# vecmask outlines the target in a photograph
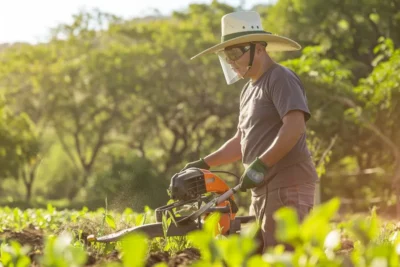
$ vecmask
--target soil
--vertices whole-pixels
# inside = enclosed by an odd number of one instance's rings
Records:
[[[198,250],[194,248],[188,248],[177,253],[173,256],[172,257],[166,252],[159,252],[151,253],[148,258],[146,263],[146,267],[150,267],[160,262],[165,262],[169,264],[167,265],[173,267],[188,266],[192,263],[200,258],[200,254]]]
[[[0,232],[0,243],[5,240],[6,241],[16,240],[23,245],[27,245],[31,248],[28,256],[31,258],[32,266],[40,266],[38,262],[38,257],[42,255],[44,246],[43,240],[44,234],[41,230],[34,228],[27,228],[21,231],[11,231],[6,229]],[[177,267],[189,266],[192,263],[200,258],[200,254],[198,250],[194,248],[188,248],[179,252],[172,256],[169,253],[161,251],[150,253],[146,261],[146,267],[150,267],[160,262],[166,262],[168,266]],[[120,261],[118,251],[113,251],[105,255],[93,255],[88,252],[88,258],[85,266],[101,266],[102,263],[109,262]],[[87,235],[88,234],[82,233],[82,237]]]
[[[8,241],[13,240],[18,241],[22,245],[26,245],[30,247],[30,251],[27,255],[31,258],[32,266],[39,266],[35,262],[38,255],[42,254],[43,248],[43,232],[33,227],[31,228],[26,228],[20,232],[16,232],[5,229],[3,232],[0,232],[0,242],[1,244],[4,240]]]

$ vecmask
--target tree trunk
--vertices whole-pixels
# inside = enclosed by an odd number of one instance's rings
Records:
[[[397,156],[395,162],[395,169],[393,178],[392,183],[392,188],[393,188],[396,195],[396,212],[397,218],[400,218],[400,153],[398,150]]]
[[[318,162],[315,167],[317,168],[323,163],[329,152],[330,152],[336,141],[338,136],[336,134],[331,140],[330,144],[329,145],[324,151],[321,156]],[[317,182],[315,191],[314,200],[314,205],[320,205],[321,203],[321,180],[320,178]]]
[[[31,199],[32,193],[32,183],[27,183],[25,184],[26,190],[26,202],[29,203]]]
[[[89,174],[90,176],[90,171],[84,170],[82,176],[82,180],[75,183],[73,188],[72,188],[68,194],[68,197],[69,201],[73,201],[77,196],[81,189],[86,187],[88,180]]]
[[[28,204],[31,201],[33,185],[34,181],[36,177],[35,170],[36,172],[37,165],[34,166],[29,169],[29,173],[25,170],[22,171],[22,179],[25,186],[26,192],[25,199]]]

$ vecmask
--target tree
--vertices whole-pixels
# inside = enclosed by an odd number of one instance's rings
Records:
[[[222,15],[234,11],[231,7],[214,1],[211,6],[203,5],[190,5],[187,11],[180,13],[176,12],[172,18],[155,20],[151,22],[130,21],[111,29],[124,35],[142,51],[141,55],[135,58],[137,66],[135,70],[137,76],[135,81],[136,95],[149,105],[143,111],[151,124],[147,131],[152,137],[152,142],[147,146],[148,150],[156,149],[161,152],[155,162],[160,162],[160,172],[169,173],[183,167],[184,161],[203,155],[223,142],[234,133],[238,107],[239,86],[228,87],[224,80],[217,58],[211,56],[195,62],[190,61],[190,57],[209,46],[217,42],[220,34],[220,28],[219,19]]]
[[[47,94],[43,87],[52,88],[56,88],[56,81],[52,80],[51,66],[56,60],[56,56],[47,44],[32,45],[26,44],[13,44],[4,49],[2,53],[0,68],[0,84],[2,88],[10,114],[20,114],[26,117],[34,131],[36,140],[38,144],[36,155],[37,160],[31,161],[23,168],[24,175],[22,175],[27,194],[26,198],[29,202],[32,194],[34,181],[36,180],[37,169],[40,165],[41,159],[45,157],[48,149],[52,146],[46,140],[46,135],[49,130],[49,115],[53,113],[54,107],[52,101],[52,96]],[[22,170],[16,170],[22,166],[14,166],[14,173]]]
[[[4,104],[4,99],[1,99],[0,104],[0,177],[6,178],[11,177],[14,179],[22,181],[26,189],[26,201],[28,202],[31,197],[36,168],[40,161],[40,157],[38,156],[39,148],[39,144],[34,126],[26,113],[18,114],[14,114]]]
[[[93,22],[101,25],[119,20],[114,17],[101,12],[81,13],[75,16],[74,22],[70,25],[61,25],[55,35],[52,44],[58,56],[58,60],[53,66],[55,71],[53,75],[57,82],[57,92],[51,93],[52,88],[46,88],[48,94],[53,94],[54,111],[50,118],[60,142],[77,170],[81,171],[82,176],[76,179],[75,187],[71,189],[68,195],[70,199],[74,199],[78,193],[80,188],[85,188],[88,183],[92,170],[101,149],[117,140],[119,133],[115,130],[118,126],[127,123],[124,119],[125,109],[130,109],[137,101],[129,103],[133,96],[129,95],[131,89],[132,79],[128,72],[135,63],[129,60],[134,55],[135,49],[115,40],[106,32],[91,28]],[[65,40],[56,38],[57,35],[66,36]]]
[[[400,78],[398,74],[400,70],[400,49],[395,49],[392,39],[380,38],[381,43],[374,49],[377,56],[374,62],[375,67],[372,73],[368,77],[361,79],[358,86],[353,89],[359,101],[355,102],[343,98],[344,103],[349,107],[349,114],[352,114],[360,123],[364,127],[373,133],[375,137],[382,145],[382,150],[389,149],[390,154],[384,153],[375,153],[381,157],[379,161],[382,167],[386,167],[392,173],[391,186],[393,191],[397,197],[397,216],[400,218],[400,137],[398,133],[400,129],[398,124],[396,115],[400,113]],[[385,162],[390,164],[386,166]]]
[[[321,59],[322,48],[306,48],[300,58],[285,62],[286,65],[294,69],[303,79],[310,93],[316,118],[311,122],[312,127],[318,136],[332,136],[337,133],[339,137],[338,143],[340,147],[335,147],[333,152],[334,158],[338,161],[348,155],[355,157],[361,174],[363,170],[379,167],[388,170],[393,169],[394,177],[385,181],[392,181],[393,192],[397,191],[398,171],[399,162],[398,137],[395,133],[399,131],[399,127],[395,122],[395,114],[399,112],[397,103],[399,99],[399,82],[396,72],[398,68],[398,52],[391,41],[382,39],[381,43],[375,50],[377,54],[374,71],[367,77],[361,80],[357,86],[352,86],[350,72],[342,67],[337,60]],[[361,175],[357,180],[363,186],[372,186],[374,179],[365,180],[367,175]],[[377,177],[375,191],[378,195],[378,188],[384,189],[387,184],[381,177]],[[343,180],[339,180],[338,185],[343,189],[345,185]],[[388,156],[386,146],[393,152]],[[330,109],[324,109],[329,102]],[[353,189],[349,194],[355,194]],[[354,184],[347,188],[353,188]],[[338,116],[329,116],[333,114]],[[362,193],[361,189],[358,194]]]
[[[356,84],[359,78],[367,76],[373,70],[370,64],[374,58],[373,48],[378,44],[378,39],[382,36],[392,39],[395,45],[400,45],[400,33],[398,29],[400,25],[400,2],[396,0],[381,1],[375,0],[364,0],[360,1],[342,0],[329,1],[309,0],[280,0],[273,6],[264,10],[266,20],[265,23],[266,28],[273,32],[291,37],[300,43],[303,47],[310,46],[321,45],[327,49],[325,57],[337,60],[353,71],[353,83]]]

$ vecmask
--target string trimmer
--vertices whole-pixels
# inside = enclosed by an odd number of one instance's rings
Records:
[[[172,223],[170,223],[166,232],[166,236],[183,236],[194,230],[201,229],[207,216],[215,212],[221,213],[219,224],[221,230],[220,234],[225,235],[235,234],[240,232],[242,224],[255,220],[255,216],[236,216],[238,209],[233,196],[239,189],[239,185],[231,188],[215,173],[225,173],[233,175],[232,173],[223,171],[210,171],[202,169],[190,168],[174,175],[171,179],[169,189],[170,197],[174,202],[155,209],[156,223],[147,224],[126,229],[107,235],[97,237],[93,235],[88,236],[88,241],[107,242],[117,241],[126,235],[135,232],[141,232],[145,234],[150,238],[160,237],[164,237],[163,224],[162,225],[163,215],[166,219],[171,218]]]

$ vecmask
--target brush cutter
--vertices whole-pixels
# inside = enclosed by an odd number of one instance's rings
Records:
[[[107,235],[97,237],[93,235],[88,236],[88,241],[107,242],[117,241],[126,235],[136,232],[140,232],[145,234],[150,238],[169,236],[183,236],[192,231],[197,230],[202,228],[204,221],[210,214],[217,212],[221,213],[219,224],[220,234],[227,235],[239,233],[241,229],[241,225],[255,220],[255,216],[236,216],[238,209],[233,195],[239,190],[239,185],[231,188],[215,173],[225,173],[233,175],[232,173],[223,171],[212,171],[195,168],[190,168],[176,174],[172,177],[168,191],[173,202],[169,204],[155,209],[156,223],[147,224],[126,229]],[[171,222],[166,230],[166,234],[164,234],[163,223],[163,217],[166,219],[171,218]]]

